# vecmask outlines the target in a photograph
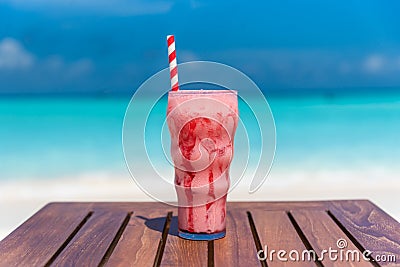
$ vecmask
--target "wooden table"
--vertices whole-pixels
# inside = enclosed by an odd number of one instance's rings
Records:
[[[214,241],[189,241],[177,237],[177,225],[176,208],[158,203],[52,203],[48,204],[0,242],[0,266],[168,266],[343,266],[400,266],[400,224],[375,205],[367,200],[348,200],[344,201],[288,202],[232,202],[228,204],[227,225],[227,237]],[[349,261],[334,260],[326,255],[322,259],[323,251],[331,248],[340,251],[352,251],[347,258]],[[258,260],[257,253],[267,245],[267,255],[273,250],[277,252],[265,260]],[[305,250],[315,252],[319,259],[309,261],[306,252],[303,262],[301,257]],[[360,261],[353,261],[350,254],[358,252],[361,257]],[[360,253],[369,250],[373,253],[365,260]],[[281,255],[278,259],[278,250],[286,251],[286,255]],[[296,255],[293,249],[299,252],[299,261],[295,261]],[[383,256],[387,257],[386,262],[379,261]],[[266,255],[259,253],[261,258]]]

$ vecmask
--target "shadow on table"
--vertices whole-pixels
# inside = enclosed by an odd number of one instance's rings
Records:
[[[147,227],[153,230],[157,231],[161,233],[163,232],[164,226],[166,219],[166,217],[148,218],[147,218],[143,216],[135,216],[138,218],[142,219]],[[169,234],[169,235],[178,236],[178,217],[176,216],[172,216],[170,225]]]

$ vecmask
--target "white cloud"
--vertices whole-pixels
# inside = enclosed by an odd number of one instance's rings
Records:
[[[205,7],[207,6],[205,2],[200,1],[196,0],[190,0],[190,4],[192,9],[195,9]]]
[[[80,76],[88,74],[94,69],[94,65],[90,59],[81,59],[79,60],[74,62],[68,66],[68,74],[72,76]]]
[[[34,56],[29,52],[16,40],[12,38],[5,38],[0,41],[0,70],[3,69],[9,70],[24,69],[30,68],[34,63]]]
[[[94,70],[95,66],[91,59],[86,58],[82,58],[75,61],[70,62],[66,62],[60,55],[52,55],[47,58],[38,64],[38,68],[43,68],[46,72],[63,74],[70,78],[75,78],[78,76],[84,76],[90,73]]]
[[[233,66],[238,66],[250,76],[261,80],[270,85],[280,87],[298,87],[309,88],[313,87],[356,86],[369,86],[394,84],[398,84],[400,80],[400,50],[365,51],[351,50],[291,49],[232,49],[230,50],[217,51],[207,54],[199,54],[201,58],[209,58],[216,61],[224,62]]]
[[[115,15],[138,15],[149,14],[166,13],[173,7],[173,1],[169,0],[154,0],[150,1],[146,0],[118,0],[114,1],[104,0],[35,0],[4,0],[1,2],[6,2],[19,8],[32,9],[38,10],[39,9],[55,9],[64,12],[71,10],[84,10],[89,13],[97,13]]]
[[[229,58],[230,62],[242,64],[248,66],[255,65],[260,70],[260,74],[267,69],[279,73],[283,73],[293,75],[307,75],[310,77],[314,74],[320,75],[321,72],[334,72],[341,75],[389,74],[400,71],[400,52],[398,51],[367,52],[342,51],[342,52],[326,50],[296,50],[292,49],[284,50],[283,49],[261,50],[240,49],[218,52],[211,55],[218,60],[220,58],[224,59]]]
[[[368,55],[363,64],[363,67],[366,72],[375,73],[376,73],[383,70],[386,66],[385,65],[385,60],[383,56],[373,54],[375,55]]]
[[[389,75],[394,73],[398,74],[400,70],[400,56],[398,52],[386,52],[388,53],[374,54],[370,54],[365,57],[361,65],[363,71],[369,74]]]
[[[0,41],[0,70],[23,70],[32,69],[47,73],[50,75],[57,73],[64,74],[70,77],[84,76],[90,73],[94,70],[94,64],[89,58],[82,58],[71,62],[67,62],[59,55],[52,55],[43,59],[38,59],[31,53],[24,48],[20,42],[12,38],[5,38]]]

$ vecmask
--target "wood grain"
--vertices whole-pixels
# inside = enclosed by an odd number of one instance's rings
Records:
[[[272,255],[272,259],[268,256],[267,261],[268,266],[314,266],[314,262],[303,262],[290,259],[288,254],[293,250],[301,251],[306,250],[306,248],[289,219],[288,214],[284,211],[272,211],[255,209],[251,211],[262,246],[265,252],[265,246],[268,246],[268,254],[273,250],[277,252],[280,250],[284,250],[287,254],[282,257],[289,259],[286,261],[279,260],[276,253]],[[295,255],[291,256],[295,258]]]
[[[327,209],[331,203],[330,201],[290,201],[268,202],[232,202],[227,203],[228,210],[237,210],[235,209],[243,210],[241,209],[248,210],[253,210],[257,209],[275,211],[293,210],[298,209]]]
[[[167,210],[163,209],[155,209],[151,210],[137,210],[130,220],[114,251],[108,261],[106,266],[153,266],[153,265],[157,250],[157,245],[159,242],[162,235],[162,230],[166,220]]]
[[[394,255],[396,258],[396,263],[385,261],[387,262],[378,262],[382,266],[400,266],[400,223],[395,220],[377,206],[366,200],[362,201],[359,201],[332,201],[330,211],[333,215],[362,246],[365,249],[372,251],[372,257],[387,255]]]
[[[364,259],[361,254],[364,251],[359,251],[357,247],[352,242],[335,223],[329,216],[326,211],[316,210],[307,210],[296,210],[291,212],[294,218],[313,248],[320,257],[323,250],[327,250],[330,248],[334,250],[340,250],[337,244],[338,239],[343,239],[347,242],[347,246],[342,251],[357,251],[358,258],[354,256],[356,260],[352,260],[352,254],[348,254],[349,261],[343,260],[336,260],[334,261],[330,260],[329,255],[326,251],[324,253],[322,262],[324,266],[351,266],[370,267],[373,265]],[[346,259],[346,254],[344,254],[344,258]]]
[[[223,239],[208,243],[204,241],[188,241],[177,237],[177,216],[172,218],[164,252],[161,259],[161,266],[206,266],[213,263],[217,266],[260,266],[246,211],[250,211],[262,245],[268,245],[268,250],[304,250],[306,246],[311,246],[318,252],[344,235],[350,248],[359,247],[373,251],[374,255],[396,255],[396,263],[384,262],[378,264],[388,266],[399,266],[400,258],[400,224],[371,202],[362,200],[343,201],[267,202],[228,202],[227,227],[227,236]],[[176,208],[161,203],[101,202],[73,202],[69,203],[54,203],[47,205],[14,231],[0,243],[0,266],[44,266],[50,259],[54,259],[53,265],[62,266],[96,266],[101,262],[109,266],[148,266],[153,265],[167,213],[172,210],[176,216]],[[311,266],[316,264],[302,262],[298,263],[278,261],[276,252],[273,261],[268,260],[268,266]],[[129,221],[125,220],[128,212],[134,212]],[[88,220],[84,221],[90,211],[94,212]],[[324,266],[334,266],[324,261]],[[208,261],[208,256],[212,257],[215,261]],[[208,249],[213,249],[213,253],[208,253]],[[106,253],[110,256],[103,260]],[[286,212],[290,210],[290,219]]]
[[[171,224],[170,233],[168,236],[161,263],[161,266],[191,266],[195,267],[200,266],[207,266],[208,260],[207,241],[192,241],[183,239],[177,236],[178,227],[176,214],[176,212]]]
[[[87,215],[91,209],[91,205],[86,205],[83,207],[75,205],[67,205],[54,203],[50,203],[44,207],[14,231],[10,235],[0,242],[0,266],[10,267],[13,266],[44,266],[62,245],[69,236],[79,225]]]
[[[55,260],[52,265],[55,266],[98,266],[118,231],[127,215],[127,212],[123,211],[118,211],[114,212],[100,209],[95,209],[94,213],[88,221],[71,241],[68,245]]]
[[[231,266],[261,266],[260,262],[257,258],[257,252],[252,235],[245,209],[238,210],[228,210],[227,215],[227,233],[225,238],[214,241],[214,262],[216,267],[220,266],[224,267]]]

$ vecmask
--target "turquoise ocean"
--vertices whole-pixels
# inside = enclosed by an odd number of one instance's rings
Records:
[[[100,172],[128,173],[124,159],[122,147],[122,129],[124,116],[130,97],[101,98],[91,97],[2,97],[0,103],[0,181],[9,181],[31,179],[54,179],[77,176],[83,173]],[[275,160],[272,169],[308,172],[312,173],[316,170],[347,170],[355,173],[367,170],[395,173],[399,170],[400,154],[400,93],[386,93],[364,94],[360,93],[329,96],[317,95],[293,96],[272,96],[267,98],[275,119],[277,140]],[[392,179],[395,177],[382,177],[382,179]],[[160,111],[159,117],[166,116]]]

